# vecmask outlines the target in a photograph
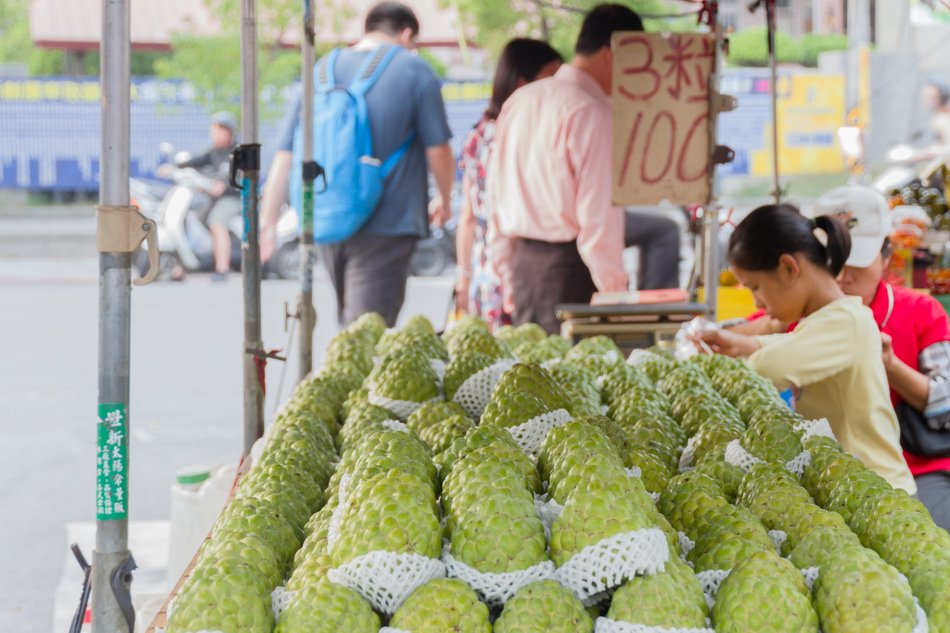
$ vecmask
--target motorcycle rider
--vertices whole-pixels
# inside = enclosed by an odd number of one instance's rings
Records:
[[[230,220],[242,212],[240,194],[230,187],[228,182],[231,153],[237,145],[237,118],[229,112],[218,112],[212,115],[210,129],[211,148],[199,155],[177,164],[177,168],[194,168],[212,180],[212,184],[206,192],[214,198],[207,220],[213,243],[214,271],[211,277],[213,281],[226,281],[231,265],[231,239],[228,226]]]

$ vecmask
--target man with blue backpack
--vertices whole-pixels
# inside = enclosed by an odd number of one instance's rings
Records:
[[[323,171],[314,184],[314,240],[336,291],[339,324],[346,325],[364,313],[374,311],[382,314],[390,326],[394,325],[404,300],[410,260],[417,239],[427,236],[430,220],[440,224],[448,219],[450,195],[455,175],[455,158],[448,142],[451,137],[438,79],[426,62],[412,54],[420,25],[412,9],[398,2],[381,2],[368,11],[363,38],[352,47],[334,50],[316,63],[314,70],[314,159]],[[296,100],[279,138],[278,149],[269,170],[262,201],[261,255],[264,262],[273,254],[275,224],[290,185],[291,202],[300,210],[301,196],[300,160],[302,140],[299,122],[300,102]],[[429,204],[427,169],[432,171],[439,193]]]

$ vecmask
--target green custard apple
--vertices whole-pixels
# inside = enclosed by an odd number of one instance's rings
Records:
[[[792,564],[772,552],[764,551],[752,555],[735,567],[719,588],[715,604],[712,610],[712,620],[717,633],[759,633],[765,631],[777,633],[819,633],[818,616],[812,606],[809,593],[802,576]]]
[[[646,626],[674,628],[705,628],[708,609],[703,590],[691,569],[677,558],[671,558],[664,571],[653,575],[641,576],[629,580],[614,593],[607,616],[611,619]]]
[[[506,603],[502,612],[494,624],[494,633],[593,633],[595,622],[571,591],[556,581],[546,580],[534,582],[523,587]]]
[[[297,593],[282,614],[273,633],[334,633],[346,631],[348,633],[377,633],[381,625],[380,620],[368,602],[354,590],[332,583],[327,579],[323,579],[318,582],[307,586]]]
[[[489,611],[485,604],[481,603],[473,590],[460,580],[444,578],[433,580],[418,588],[398,607],[390,622],[391,627],[418,633],[492,633],[492,626],[489,619]]]

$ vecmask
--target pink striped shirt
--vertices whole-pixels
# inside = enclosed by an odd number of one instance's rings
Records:
[[[624,212],[611,203],[612,120],[611,99],[591,75],[570,65],[563,65],[554,76],[531,83],[517,90],[506,102],[498,119],[487,181],[491,213],[493,260],[504,283],[510,283],[510,239],[524,238],[554,242],[568,242],[576,239],[579,252],[600,292],[627,290],[627,276],[622,263],[624,244]]]

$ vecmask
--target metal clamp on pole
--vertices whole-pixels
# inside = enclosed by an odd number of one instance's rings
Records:
[[[133,253],[139,248],[143,241],[147,242],[149,261],[149,269],[146,275],[133,281],[134,285],[140,286],[152,283],[159,275],[159,252],[157,240],[157,227],[155,222],[140,213],[137,206],[97,205],[97,232],[96,239],[98,253]]]
[[[134,631],[135,615],[131,597],[130,588],[132,580],[132,573],[137,567],[133,557],[129,555],[122,564],[113,569],[111,576],[111,588],[117,602],[128,625],[128,631]]]
[[[268,351],[260,348],[256,348],[245,347],[245,353],[249,354],[259,359],[271,359],[286,362],[287,358],[288,357],[280,355],[280,350],[272,350]]]
[[[719,113],[734,111],[738,106],[738,100],[735,96],[718,93],[716,101],[717,109]]]
[[[318,193],[322,193],[326,191],[327,185],[325,169],[315,161],[302,161],[302,178],[305,183],[314,183],[319,177],[322,181],[322,188],[316,192]]]
[[[78,543],[72,543],[71,549],[82,570],[84,578],[82,590],[79,605],[67,633],[81,633],[89,600],[91,588],[91,572],[92,568],[82,553]]]
[[[243,190],[244,186],[236,181],[237,172],[260,172],[260,153],[261,145],[258,143],[249,143],[240,145],[233,150],[231,157],[229,176],[229,182],[234,188]]]
[[[716,145],[712,155],[714,164],[721,165],[733,162],[735,155],[735,151],[730,147],[723,145]]]

